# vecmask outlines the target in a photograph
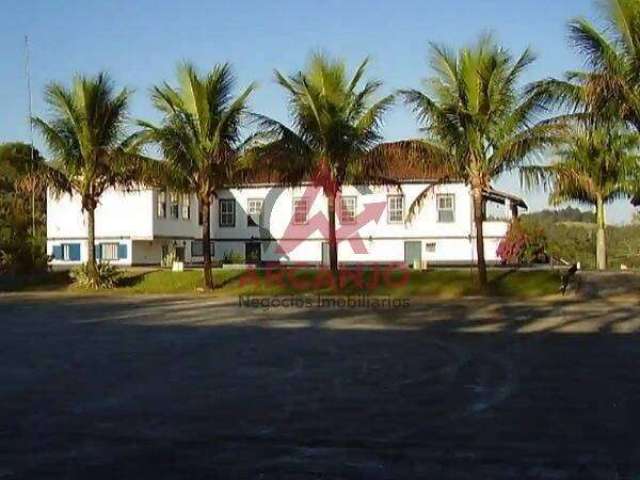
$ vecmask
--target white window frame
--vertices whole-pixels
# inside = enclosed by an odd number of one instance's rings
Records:
[[[169,215],[171,219],[176,220],[180,219],[180,214],[179,195],[172,191],[169,195]]]
[[[303,225],[308,223],[309,204],[308,199],[302,197],[298,197],[293,199],[293,204],[292,211],[293,209],[292,222],[295,225]],[[298,218],[298,204],[304,205],[304,220],[300,221]]]
[[[188,194],[183,194],[182,196],[181,211],[181,218],[184,220],[190,220],[191,218],[191,196]]]
[[[118,251],[119,247],[119,243],[108,242],[110,243],[100,243],[100,259],[107,261],[115,261],[119,260]],[[111,247],[113,255],[107,255],[107,251]]]
[[[437,194],[436,197],[436,202],[438,218],[438,223],[455,223],[455,194]],[[451,213],[451,220],[443,219],[442,213]],[[450,200],[451,206],[442,206],[443,202]]]
[[[63,244],[62,245],[62,260],[67,261],[71,261],[70,249],[71,245],[72,244],[65,243]]]
[[[387,198],[387,222],[390,224],[402,224],[404,221],[404,208],[405,202],[404,195],[389,195]],[[399,209],[397,205],[392,205],[394,201],[398,200],[402,201]],[[398,209],[400,214],[400,219],[395,219],[391,217],[398,214]]]
[[[247,227],[258,227],[262,226],[263,199],[255,198],[251,198],[247,200]]]
[[[340,212],[339,216],[341,224],[355,224],[357,216],[357,196],[340,196]],[[349,202],[352,202],[352,212],[345,218],[345,212],[348,211],[345,207]]]
[[[235,199],[219,199],[218,207],[219,213],[219,227],[226,228],[231,228],[235,227],[236,219],[236,204]],[[224,211],[223,205],[227,206],[231,206],[230,211]]]
[[[161,190],[157,192],[157,218],[166,218],[167,212],[167,196],[165,191]]]

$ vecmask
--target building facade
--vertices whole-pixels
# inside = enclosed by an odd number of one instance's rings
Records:
[[[453,265],[476,263],[475,238],[470,190],[464,183],[435,184],[427,180],[405,180],[396,186],[344,186],[339,196],[336,208],[339,263],[343,265],[405,264],[411,266],[428,264]],[[286,188],[273,183],[253,183],[223,190],[212,200],[211,217],[212,257],[217,260],[272,265],[328,265],[328,232],[327,203],[321,189],[309,183],[296,188]],[[95,213],[96,258],[118,265],[159,265],[176,259],[195,264],[202,262],[202,222],[196,197],[153,189],[123,191],[113,189],[104,194]],[[53,266],[73,265],[87,261],[86,219],[81,209],[80,199],[74,196],[49,194],[47,208],[47,248]],[[492,190],[486,192],[486,201],[502,205],[502,218],[484,222],[485,255],[488,262],[497,262],[496,248],[506,234],[511,217],[527,205],[514,196]],[[426,188],[429,192],[409,216],[414,201]]]

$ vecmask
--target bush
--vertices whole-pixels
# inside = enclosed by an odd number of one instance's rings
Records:
[[[170,250],[161,260],[161,267],[166,268],[170,268],[174,265],[173,264],[177,259],[176,253],[175,250]]]
[[[547,260],[545,252],[547,244],[546,237],[542,228],[524,224],[516,219],[510,225],[506,236],[500,243],[496,252],[503,264],[514,265],[527,264],[543,262]]]
[[[245,259],[243,255],[236,251],[233,250],[229,251],[224,254],[222,263],[225,264],[243,264],[245,263]]]
[[[115,287],[120,276],[120,272],[108,262],[102,262],[97,264],[97,278],[92,278],[89,273],[89,268],[87,262],[75,268],[71,271],[70,275],[73,280],[75,285],[82,288],[96,289],[110,289]]]
[[[46,272],[48,259],[45,253],[43,243],[34,243],[31,239],[23,240],[20,241],[0,242],[0,275],[7,275],[11,276],[36,274]]]

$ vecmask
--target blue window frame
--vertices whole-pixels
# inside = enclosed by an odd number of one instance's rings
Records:
[[[80,261],[81,257],[80,254],[80,243],[64,243],[59,245],[53,246],[52,250],[52,254],[53,258],[57,260],[70,261]]]

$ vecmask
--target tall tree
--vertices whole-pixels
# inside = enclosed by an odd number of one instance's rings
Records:
[[[229,64],[216,65],[207,75],[200,75],[192,64],[184,63],[177,67],[177,88],[165,83],[152,89],[152,98],[154,105],[164,117],[158,126],[147,122],[139,122],[143,130],[140,135],[143,141],[157,144],[162,150],[164,162],[157,162],[155,177],[177,191],[196,194],[203,219],[202,231],[204,266],[204,284],[207,289],[215,288],[211,267],[210,234],[210,211],[212,199],[218,190],[230,184],[242,170],[239,158],[243,144],[242,129],[247,112],[248,98],[255,88],[254,84],[249,85],[240,95],[234,98],[233,93],[236,81]]]
[[[0,177],[5,181],[9,180],[15,193],[27,194],[30,198],[31,220],[31,232],[32,240],[36,235],[36,221],[38,205],[43,203],[43,199],[46,188],[46,176],[41,175],[45,160],[36,149],[32,149],[30,145],[19,142],[0,144]]]
[[[602,0],[599,4],[602,10],[606,26],[600,29],[584,18],[573,19],[569,24],[570,41],[574,48],[584,57],[586,70],[567,72],[563,79],[551,78],[533,84],[532,89],[549,106],[561,109],[570,116],[586,114],[600,122],[622,121],[632,126],[640,134],[640,0]],[[634,202],[640,203],[640,183],[637,183]],[[636,177],[640,177],[640,172],[635,172]]]
[[[45,230],[46,180],[41,171],[44,161],[37,150],[33,151],[30,145],[19,142],[0,144],[0,275],[4,273],[27,273],[41,271],[46,268]]]
[[[491,36],[482,36],[473,46],[462,48],[456,52],[443,45],[430,44],[430,64],[434,75],[426,80],[424,92],[416,89],[402,91],[405,102],[413,107],[426,135],[425,139],[408,146],[409,158],[419,159],[431,166],[439,165],[442,170],[449,172],[449,178],[462,180],[471,188],[475,229],[479,280],[484,289],[487,283],[483,230],[484,192],[498,175],[513,168],[530,155],[556,142],[562,125],[538,121],[544,110],[537,93],[524,94],[519,84],[522,74],[536,57],[526,49],[519,58],[514,58],[509,51],[499,46]],[[429,186],[417,198],[411,208],[412,213],[432,190]]]
[[[394,99],[392,95],[375,98],[382,85],[378,80],[363,81],[369,59],[364,60],[350,77],[346,63],[339,59],[333,59],[322,53],[315,53],[310,58],[305,70],[287,77],[276,70],[275,77],[278,84],[287,92],[292,120],[292,128],[265,116],[256,116],[262,134],[270,141],[253,152],[266,157],[281,172],[284,183],[294,185],[311,178],[317,186],[322,187],[327,203],[329,230],[329,251],[330,267],[337,285],[339,284],[338,269],[338,251],[336,233],[336,199],[343,185],[374,181],[381,178],[384,172],[383,149],[379,148],[382,137],[380,131],[383,116],[392,104]]]
[[[565,81],[549,81],[548,85],[557,100],[581,107],[584,103],[595,114],[618,118],[630,123],[640,132],[640,0],[605,0],[599,3],[603,10],[607,28],[599,29],[586,19],[580,18],[571,21],[569,25],[571,43],[585,60],[589,70],[569,72]]]
[[[633,174],[640,166],[640,136],[625,130],[619,126],[588,124],[581,123],[576,126],[557,151],[557,160],[546,166],[527,166],[521,168],[521,178],[526,187],[541,185],[550,191],[550,203],[555,205],[569,201],[576,201],[595,207],[597,226],[596,259],[598,270],[605,270],[607,266],[606,229],[605,206],[613,200],[630,196],[634,189]]]
[[[88,272],[94,279],[98,278],[95,256],[95,210],[103,193],[110,187],[125,186],[135,180],[131,161],[136,158],[129,147],[125,129],[130,92],[126,89],[116,91],[113,83],[105,72],[94,76],[76,76],[69,88],[59,83],[51,83],[45,89],[45,99],[51,110],[51,117],[49,121],[39,118],[33,118],[34,124],[43,137],[52,157],[52,164],[46,164],[43,171],[55,191],[78,194],[87,219],[88,257]]]

